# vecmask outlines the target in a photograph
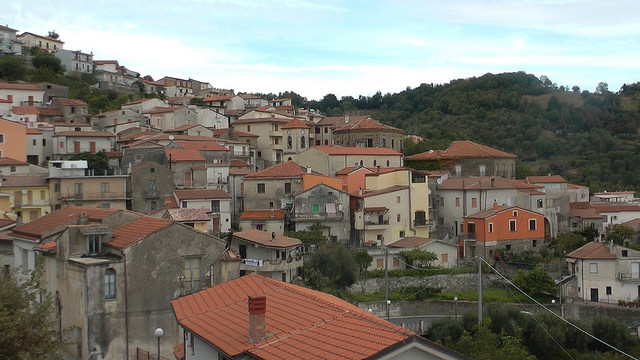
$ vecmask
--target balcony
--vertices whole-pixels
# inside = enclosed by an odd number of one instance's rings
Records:
[[[57,198],[61,200],[72,200],[70,201],[79,200],[116,200],[131,199],[131,192],[102,192],[86,193],[82,193],[56,193]]]
[[[14,209],[25,207],[44,206],[48,206],[50,205],[48,200],[32,199],[30,200],[15,200],[13,206]]]
[[[432,221],[431,220],[423,219],[415,219],[414,222],[414,227],[423,227],[432,225]]]
[[[302,256],[295,257],[295,258],[291,257],[285,260],[279,260],[281,259],[273,260],[245,259],[244,258],[240,264],[240,270],[244,270],[262,272],[280,272],[294,269],[299,268],[303,266],[303,258]]]
[[[335,213],[300,213],[296,212],[293,216],[293,221],[339,221],[343,219],[344,215],[342,211],[338,211]]]
[[[636,282],[640,283],[640,274],[636,273],[618,273],[618,280],[628,282]]]

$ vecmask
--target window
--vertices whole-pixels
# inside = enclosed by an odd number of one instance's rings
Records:
[[[4,143],[4,134],[0,134],[0,143]]]
[[[247,132],[250,132],[251,130],[251,125],[247,125]]]
[[[37,142],[37,140],[36,139],[32,139],[32,145],[35,146],[36,146]]]
[[[405,231],[400,231],[399,233],[399,237],[402,238],[406,237],[405,236]]]
[[[458,197],[456,197],[455,201],[456,207],[460,207],[460,198]]]
[[[376,167],[377,165],[377,161],[375,160],[373,160],[373,167]]]
[[[59,192],[61,191],[61,187],[60,183],[54,183],[54,192]]]
[[[200,257],[191,257],[185,259],[184,272],[184,288],[186,292],[192,292],[200,289],[200,267],[201,261]]]
[[[400,222],[401,220],[401,214],[397,214],[397,222]]]
[[[537,230],[537,223],[536,219],[529,219],[529,230],[532,231]]]
[[[628,257],[628,250],[622,250],[621,252],[621,256],[624,257]]]
[[[401,201],[401,197],[399,196],[397,196],[397,203],[400,203]]]
[[[610,286],[606,286],[606,295],[612,295],[612,287]]]
[[[82,186],[84,184],[80,183],[75,183],[74,186],[75,194],[75,198],[78,199],[82,199],[82,195],[83,191]]]
[[[493,233],[494,231],[494,225],[493,223],[489,223],[488,226],[488,231],[489,233]]]
[[[426,225],[426,212],[421,210],[417,211],[415,211],[414,215],[415,219],[414,221],[416,226],[422,226]]]
[[[220,212],[220,200],[211,200],[211,212]]]
[[[106,269],[105,272],[105,299],[115,299],[116,297],[116,273],[114,269]]]
[[[324,133],[327,134],[328,132],[328,127],[324,127]]]
[[[101,250],[101,242],[100,235],[96,234],[89,234],[91,235],[87,235],[87,248],[88,254],[92,255],[99,254]]]
[[[471,203],[472,208],[476,208],[477,206],[477,198],[473,197],[475,198],[470,199],[472,200]]]
[[[274,131],[278,131],[278,124],[274,124]]]
[[[594,274],[598,273],[598,264],[596,263],[590,263],[589,266],[589,272]]]
[[[278,137],[274,137],[274,144],[277,145],[279,144],[279,139]]]
[[[182,201],[182,206],[180,207],[184,208],[187,208],[187,201]]]
[[[377,269],[381,269],[385,266],[384,265],[383,259],[376,259],[376,267]]]
[[[109,186],[110,184],[106,182],[102,182],[104,183],[101,183],[101,192],[104,193],[108,193],[109,191]]]
[[[370,148],[374,146],[373,140],[372,138],[368,138],[367,140],[366,138],[366,147],[369,147]]]
[[[394,257],[393,260],[392,266],[395,267],[396,267],[400,266],[400,262],[398,258]]]
[[[306,148],[306,139],[303,135],[301,138],[301,147],[302,149]]]
[[[42,139],[42,146],[45,147],[46,147],[46,139]]]
[[[155,211],[157,208],[157,202],[154,200],[153,199],[150,203],[150,209],[151,211]]]
[[[287,147],[288,149],[292,149],[292,138],[293,137],[289,136],[287,138]]]
[[[257,193],[265,193],[265,184],[263,183],[258,183],[257,186]]]
[[[537,247],[537,240],[532,240],[532,247]]]
[[[509,231],[511,232],[515,232],[516,230],[516,220],[509,220]]]
[[[544,206],[543,199],[538,199],[537,202],[537,208],[542,208]]]
[[[274,202],[272,201],[270,202],[269,203],[269,207],[271,210],[274,206]]]
[[[511,251],[511,245],[509,244],[507,244],[505,248],[507,252],[508,251]]]
[[[518,216],[518,211],[514,210],[513,212],[513,216],[516,217]]]
[[[313,204],[312,207],[312,212],[315,213],[319,213],[319,204]]]
[[[285,183],[284,186],[284,190],[285,194],[291,194],[291,183]]]
[[[445,204],[444,197],[440,197],[440,207],[444,207]]]

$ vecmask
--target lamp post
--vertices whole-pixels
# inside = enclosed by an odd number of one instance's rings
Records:
[[[160,360],[160,338],[163,336],[164,332],[162,328],[159,327],[155,329],[154,334],[157,338],[158,348],[157,355],[157,359]]]
[[[387,319],[389,322],[390,318],[390,307],[391,301],[389,300],[386,301],[387,309],[386,308],[387,312]]]
[[[457,304],[458,298],[456,295],[453,300],[454,300],[455,317],[456,321],[458,318],[458,306]]]

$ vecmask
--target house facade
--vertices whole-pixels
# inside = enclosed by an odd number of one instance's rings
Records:
[[[223,241],[181,224],[126,211],[109,210],[101,215],[96,214],[95,209],[83,207],[65,210],[59,215],[54,212],[51,219],[43,218],[39,229],[15,227],[14,236],[29,236],[31,232],[44,232],[41,244],[35,247],[45,258],[43,288],[56,298],[56,310],[61,328],[74,327],[72,338],[77,342],[67,350],[72,356],[85,359],[93,347],[98,348],[104,359],[116,359],[135,358],[137,348],[153,351],[157,346],[157,339],[152,332],[157,326],[165,329],[161,348],[166,355],[172,351],[173,345],[181,341],[183,335],[176,323],[169,308],[171,300],[217,283],[221,277],[219,263],[214,262],[225,250]],[[55,220],[61,215],[73,220],[60,223]],[[56,226],[55,235],[46,231]]]
[[[79,50],[70,50],[62,49],[55,53],[56,57],[61,60],[61,64],[65,67],[65,75],[76,73],[83,74],[81,73],[93,74],[94,67],[93,62],[93,53],[85,53]]]
[[[25,162],[27,159],[27,128],[24,124],[0,118],[0,157],[6,157]]]
[[[51,212],[52,208],[49,201],[49,187],[46,174],[8,175],[3,174],[0,180],[0,196],[7,194],[8,203],[0,209],[6,213],[12,213],[17,217],[21,219],[22,223],[27,223]]]
[[[351,221],[349,204],[350,198],[347,193],[322,183],[319,183],[309,188],[301,191],[294,194],[294,202],[292,220],[295,225],[295,231],[307,230],[315,224],[319,224],[323,226],[325,236],[333,242],[337,242],[345,244],[349,244],[351,237]]]
[[[258,273],[269,278],[286,282],[290,282],[297,277],[299,272],[303,266],[302,248],[302,242],[298,239],[289,237],[279,234],[258,230],[246,230],[233,233],[231,246],[239,255],[241,259],[240,268],[240,277],[252,273]]]
[[[496,249],[515,252],[532,251],[536,252],[543,247],[545,238],[544,225],[544,216],[539,213],[515,206],[501,206],[495,203],[491,209],[467,216],[464,220],[464,256],[469,259],[481,254],[485,258],[491,257]]]
[[[333,129],[333,144],[348,147],[369,147],[388,148],[398,152],[403,152],[403,140],[404,134],[403,130],[390,126],[382,124],[372,118],[366,117],[352,122],[347,115],[342,126]]]
[[[112,150],[115,137],[113,133],[102,131],[62,131],[54,133],[53,138],[53,157],[57,160],[67,159],[72,156],[86,152],[94,153],[103,152],[107,152]]]
[[[173,196],[173,192],[175,188],[173,174],[166,166],[153,162],[146,162],[132,166],[130,173],[130,183],[129,188],[131,192],[131,210],[141,213],[148,214],[166,206],[165,198],[169,195]]]
[[[64,42],[60,41],[59,39],[48,36],[43,36],[35,34],[29,32],[25,32],[17,36],[17,40],[23,44],[23,48],[29,48],[36,47],[45,52],[53,54],[58,51],[63,49]]]
[[[298,161],[300,165],[311,167],[313,170],[326,176],[333,176],[344,168],[354,166],[363,166],[372,168],[383,167],[399,167],[403,166],[403,157],[402,153],[386,148],[367,148],[353,147],[331,146],[314,146],[304,151],[298,155]]]
[[[187,209],[201,209],[206,211],[210,218],[210,231],[214,234],[227,233],[231,227],[231,220],[230,201],[231,197],[225,191],[217,189],[184,189],[182,190],[175,190],[175,198],[180,208]]]

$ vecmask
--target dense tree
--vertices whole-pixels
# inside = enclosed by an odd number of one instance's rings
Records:
[[[55,359],[62,358],[60,352],[71,343],[68,337],[69,330],[58,331],[58,320],[55,315],[54,308],[54,300],[52,294],[47,294],[41,298],[41,292],[39,284],[43,266],[40,264],[25,281],[17,279],[17,274],[0,276],[0,359]]]
[[[15,56],[8,55],[1,59],[0,60],[0,78],[11,81],[19,80],[23,80],[26,74],[26,70],[23,61],[19,57]]]
[[[92,171],[97,175],[105,175],[110,173],[110,169],[107,156],[105,152],[95,153],[86,152],[74,155],[70,160],[86,160],[88,164],[88,169]]]
[[[552,277],[541,268],[537,268],[532,271],[527,272],[521,269],[518,270],[512,281],[514,285],[515,285],[523,291],[532,296],[539,296],[545,294],[555,294],[559,290]]]
[[[62,73],[64,70],[60,59],[50,54],[39,52],[32,60],[33,66],[37,69],[41,69],[45,68],[49,69],[52,73],[57,74]]]
[[[437,255],[435,253],[418,249],[417,248],[409,251],[404,251],[399,254],[406,259],[408,264],[414,265],[423,266],[431,266],[431,262],[438,259]]]
[[[373,259],[372,255],[369,254],[367,250],[363,249],[358,251],[354,252],[353,256],[355,261],[359,268],[359,273],[366,276],[366,272],[367,268],[372,264]]]
[[[577,249],[582,246],[586,244],[587,242],[580,233],[574,232],[566,232],[558,235],[558,236],[552,244],[557,254],[561,255],[565,255],[570,252]]]
[[[629,226],[621,224],[615,224],[607,236],[607,241],[612,241],[616,244],[620,245],[627,246],[629,242],[633,243],[637,245],[637,233],[634,229]]]
[[[305,268],[309,268],[320,274],[328,279],[328,284],[335,289],[341,290],[355,282],[355,275],[356,265],[351,252],[344,247],[338,244],[330,244],[322,247],[311,255],[308,265],[305,262]]]

